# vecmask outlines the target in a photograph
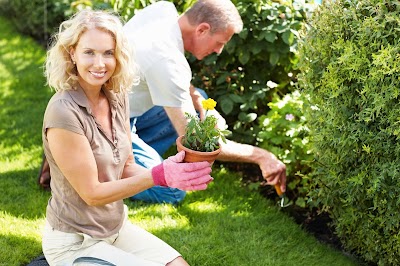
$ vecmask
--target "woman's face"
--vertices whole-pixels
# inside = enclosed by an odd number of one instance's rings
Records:
[[[103,84],[112,76],[116,68],[115,47],[115,42],[110,33],[97,29],[90,29],[82,34],[75,48],[71,48],[70,53],[72,59],[76,64],[79,82],[83,89],[100,89]]]

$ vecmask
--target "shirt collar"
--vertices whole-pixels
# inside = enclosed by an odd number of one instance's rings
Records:
[[[85,93],[79,84],[77,84],[75,90],[69,90],[67,91],[75,103],[82,107],[86,108],[89,114],[93,113],[92,112],[88,100]],[[116,107],[118,102],[115,93],[103,87],[102,89],[109,102],[111,106]]]

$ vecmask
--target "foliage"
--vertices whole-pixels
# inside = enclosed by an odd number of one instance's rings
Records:
[[[96,9],[103,9],[112,10],[118,14],[119,14],[121,18],[125,21],[127,21],[134,15],[136,11],[142,9],[147,6],[160,0],[94,0],[90,1],[84,0],[74,1],[71,5],[71,10],[74,12],[85,8]],[[186,1],[180,0],[179,1],[175,0],[176,1],[172,1],[175,5],[178,11],[178,12],[182,12],[192,5],[195,0]]]
[[[125,21],[129,20],[134,14],[134,10],[143,8],[152,2],[156,2],[153,0],[150,1],[140,0],[94,0],[90,1],[84,0],[78,0],[71,3],[71,7],[70,11],[73,13],[83,9],[91,9],[98,10],[100,9],[113,11],[120,15],[121,18]]]
[[[399,134],[400,108],[399,104],[400,86],[400,33],[399,29],[400,15],[400,6],[398,2],[392,1],[369,0],[357,1],[339,0],[327,3],[317,12],[311,23],[311,29],[306,36],[301,46],[300,55],[301,82],[305,92],[311,96],[312,103],[318,106],[319,110],[308,110],[307,113],[314,151],[318,165],[313,181],[316,185],[312,195],[332,215],[339,235],[349,250],[355,251],[368,261],[380,265],[400,265],[400,213],[398,212],[400,188],[400,149]]]
[[[301,28],[311,6],[303,1],[288,1],[274,2],[269,0],[255,1],[235,1],[244,23],[244,27],[241,33],[234,35],[220,55],[213,54],[200,61],[196,61],[194,57],[190,58],[194,78],[193,82],[196,86],[204,88],[210,96],[220,103],[220,109],[233,132],[232,139],[239,142],[256,144],[256,136],[259,130],[257,119],[260,115],[267,113],[269,109],[268,104],[278,92],[281,96],[294,89],[293,88],[297,71],[294,66],[298,59],[296,54],[298,37],[298,32]]]
[[[213,115],[207,112],[214,110],[216,103],[213,99],[210,98],[202,101],[203,108],[206,110],[206,118],[201,121],[197,115],[192,115],[186,112],[186,117],[189,121],[185,128],[185,132],[183,140],[183,145],[188,148],[195,151],[207,152],[211,152],[217,150],[220,146],[219,141],[221,140],[226,143],[225,134],[231,133],[228,131],[219,129],[217,126],[218,119]]]
[[[287,187],[291,194],[291,198],[296,199],[296,204],[301,207],[306,207],[308,188],[306,185],[310,180],[308,175],[311,170],[310,165],[312,164],[313,156],[311,153],[309,145],[309,130],[306,124],[306,120],[303,114],[303,103],[307,102],[307,98],[301,95],[298,90],[286,95],[281,99],[276,96],[268,105],[271,109],[267,115],[262,115],[259,119],[261,128],[257,138],[260,143],[259,146],[272,152],[286,165],[288,180]]]
[[[8,17],[21,33],[31,36],[43,44],[47,43],[49,37],[55,32],[59,25],[65,18],[65,10],[69,9],[70,1],[68,0],[45,0],[47,1],[39,0],[0,0],[0,14]]]
[[[69,0],[0,0],[0,14],[9,18],[16,26],[19,32],[31,36],[40,43],[45,46],[52,34],[56,32],[61,22],[63,21],[79,10],[87,8],[99,10],[98,9],[114,11],[125,21],[129,20],[134,14],[136,10],[141,9],[158,0]],[[185,11],[195,0],[185,1],[179,1],[175,0],[174,3],[177,7],[178,11]]]

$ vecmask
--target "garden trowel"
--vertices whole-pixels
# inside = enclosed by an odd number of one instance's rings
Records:
[[[283,193],[280,187],[280,185],[279,183],[275,185],[275,189],[280,199],[278,203],[278,205],[282,208],[284,208],[290,206],[292,204],[289,199],[284,192]]]

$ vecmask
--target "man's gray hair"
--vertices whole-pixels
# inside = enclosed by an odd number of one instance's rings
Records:
[[[198,0],[192,7],[185,12],[185,16],[187,16],[188,20],[191,25],[198,25],[202,23],[208,23],[211,27],[211,31],[212,33],[225,31],[229,28],[233,28],[235,33],[239,33],[243,27],[243,23],[239,13],[237,9],[233,3],[229,0]]]

